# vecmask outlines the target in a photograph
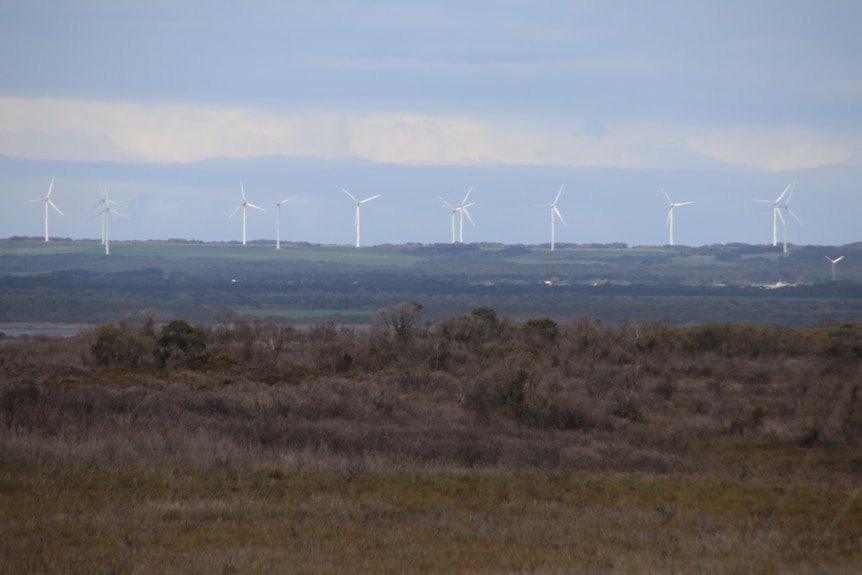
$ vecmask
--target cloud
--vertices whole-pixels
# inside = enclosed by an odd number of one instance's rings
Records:
[[[773,171],[782,171],[845,163],[859,153],[858,139],[796,126],[748,126],[715,128],[643,122],[602,123],[597,130],[595,121],[560,117],[552,123],[545,119],[406,113],[352,113],[327,111],[281,112],[248,108],[159,103],[115,102],[57,99],[0,98],[0,154],[30,159],[182,163],[218,157],[244,158],[268,155],[314,156],[327,159],[357,157],[380,163],[424,165],[464,165],[499,164],[674,169],[716,162]]]

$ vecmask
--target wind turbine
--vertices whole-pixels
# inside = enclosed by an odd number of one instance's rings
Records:
[[[104,207],[98,212],[97,217],[102,215],[102,226],[103,244],[105,247],[105,254],[110,256],[110,242],[109,238],[110,226],[110,215],[113,214],[127,219],[129,218],[111,207],[111,204],[120,205],[109,199],[107,191],[104,187],[103,189],[103,198],[96,206],[102,205]]]
[[[275,204],[277,208],[277,238],[276,249],[280,251],[280,210],[282,205],[296,198],[296,196],[292,196],[288,198],[280,201],[276,201]]]
[[[674,246],[673,225],[673,214],[675,208],[687,205],[693,204],[693,201],[674,203],[661,186],[658,186],[668,201],[669,209],[668,207],[667,225],[669,229],[669,245]]]
[[[774,200],[767,200],[757,199],[753,201],[770,204],[773,212],[773,247],[777,246],[777,229],[778,221],[780,218],[785,228],[785,238],[786,236],[786,222],[784,217],[781,213],[782,206],[789,210],[786,203],[784,206],[780,205],[786,194],[788,198],[787,202],[789,203],[789,195],[792,195],[793,188],[795,187],[795,181],[787,186],[783,192]],[[786,252],[786,240],[784,252]]]
[[[832,280],[835,281],[836,277],[836,264],[845,258],[843,257],[845,256],[841,256],[833,260],[834,259],[827,257],[829,256],[824,256],[826,259],[830,261],[831,265],[832,276]]]
[[[242,220],[243,224],[242,243],[244,247],[246,244],[246,231],[247,227],[246,220],[247,222],[246,213],[248,207],[250,207],[264,212],[267,211],[263,208],[248,202],[245,194],[242,182],[240,181],[242,198],[242,203],[230,214],[229,218],[233,217],[238,211],[242,210]]]
[[[458,211],[460,215],[459,242],[464,244],[463,233],[464,216],[466,215],[471,224],[475,226],[475,222],[472,219],[467,208],[475,205],[475,202],[467,203],[470,193],[472,192],[473,186],[471,186],[466,193],[464,198],[461,203],[452,206],[454,210]],[[454,217],[454,211],[453,213],[453,219]]]
[[[560,212],[557,207],[557,202],[559,201],[564,185],[562,185],[553,203],[547,204],[539,204],[540,207],[550,207],[551,239],[551,251],[554,251],[555,247],[555,218],[559,218],[562,224],[566,225],[564,220]]]
[[[348,191],[342,187],[342,191],[354,201],[356,206],[355,213],[356,242],[354,247],[359,248],[360,246],[360,209],[361,205],[369,202],[381,196],[383,194],[379,194],[360,200],[359,200]]]
[[[55,179],[56,178],[52,177],[47,194],[45,197],[32,200],[26,203],[33,203],[40,202],[44,203],[44,208],[45,214],[44,219],[45,237],[44,241],[49,243],[49,207],[53,209],[62,216],[62,212],[50,198],[52,191]]]

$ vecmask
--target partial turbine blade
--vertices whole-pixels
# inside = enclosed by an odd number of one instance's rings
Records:
[[[473,187],[472,185],[471,185],[466,194],[464,198],[461,203],[462,205],[466,203],[469,196],[472,191]]]
[[[469,220],[471,224],[475,226],[475,223],[470,215],[469,211],[466,209],[470,206],[475,204],[471,204],[460,207],[464,215],[466,215],[467,219]]]
[[[559,200],[562,192],[563,190],[564,185],[561,185],[561,187],[552,205],[555,206]]]
[[[798,217],[793,210],[788,207],[787,206],[787,210],[800,225],[804,225]]]
[[[355,202],[359,202],[358,201],[355,196],[352,195],[352,194],[342,187],[341,190],[347,195]]]
[[[563,225],[567,225],[566,224],[560,212],[557,208],[555,204],[552,208],[553,211],[559,219]]]
[[[52,191],[55,179],[56,178],[52,176],[51,182],[50,183],[49,188],[46,198],[46,201],[49,197],[50,198]]]
[[[260,210],[261,211],[266,211],[266,209],[251,203],[250,203],[245,204],[249,207]]]
[[[376,195],[366,198],[358,202],[362,204],[369,202],[382,196],[382,194],[376,194]]]
[[[65,215],[63,213],[56,205],[52,200],[48,199],[47,202],[55,211],[61,215]]]
[[[230,214],[229,218],[231,218],[238,212],[243,208],[243,204],[241,204]]]
[[[669,196],[665,191],[662,186],[659,186],[660,189],[663,194],[666,198],[668,202],[668,203],[672,205],[673,203]]]

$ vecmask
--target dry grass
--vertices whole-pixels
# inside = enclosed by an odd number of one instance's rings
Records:
[[[858,327],[808,331],[728,329],[604,328],[584,322],[561,327],[557,337],[512,326],[484,332],[469,320],[451,320],[447,327],[469,335],[455,340],[430,329],[397,343],[384,332],[354,333],[322,328],[311,334],[286,333],[280,355],[255,338],[275,333],[273,326],[255,325],[239,343],[224,333],[209,335],[213,360],[200,369],[115,366],[98,367],[89,352],[94,334],[66,341],[20,340],[0,344],[0,573],[421,573],[856,573],[862,560],[862,408]],[[242,350],[244,361],[233,360],[227,349]]]

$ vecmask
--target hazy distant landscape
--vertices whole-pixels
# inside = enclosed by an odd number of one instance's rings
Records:
[[[421,303],[426,317],[434,320],[483,306],[493,307],[500,315],[517,320],[543,316],[565,321],[587,316],[604,322],[663,322],[673,325],[728,323],[805,327],[859,321],[862,314],[862,244],[839,246],[794,246],[788,255],[776,247],[739,244],[693,247],[558,244],[553,252],[546,246],[483,244],[382,245],[358,249],[347,246],[284,243],[280,251],[269,240],[247,244],[178,241],[114,242],[111,256],[105,256],[99,242],[14,238],[0,241],[0,323],[102,324],[121,320],[138,321],[151,316],[160,321],[181,318],[204,323],[218,323],[224,318],[259,318],[306,325],[328,322],[340,324],[368,324],[378,309],[402,302]],[[835,281],[828,257],[846,256],[836,267]]]

